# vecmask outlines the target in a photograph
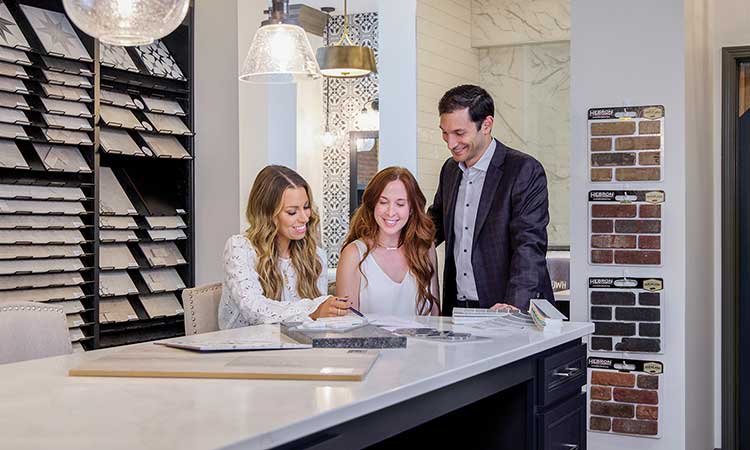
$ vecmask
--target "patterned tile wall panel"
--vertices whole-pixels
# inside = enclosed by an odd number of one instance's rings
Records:
[[[327,252],[329,268],[337,265],[342,241],[345,237],[349,226],[349,153],[348,132],[359,130],[358,118],[361,111],[368,102],[378,97],[378,74],[372,74],[366,77],[351,79],[330,79],[329,87],[325,87],[322,101],[325,108],[326,96],[330,88],[329,121],[331,129],[343,137],[333,147],[324,150],[324,186],[322,204],[322,217],[323,245]],[[378,17],[376,12],[349,15],[349,34],[355,45],[364,45],[374,49],[377,62],[378,58]],[[338,41],[343,33],[344,16],[331,16],[326,31],[328,41],[332,44]]]

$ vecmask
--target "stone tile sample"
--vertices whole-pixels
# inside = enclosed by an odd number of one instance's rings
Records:
[[[664,202],[664,191],[589,191],[590,219],[589,226],[590,264],[597,264],[647,266],[658,266],[662,264],[661,238],[662,234],[662,206]]]

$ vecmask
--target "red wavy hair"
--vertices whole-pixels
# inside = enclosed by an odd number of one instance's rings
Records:
[[[350,224],[350,229],[342,248],[359,239],[367,244],[367,250],[360,261],[359,266],[360,273],[362,273],[361,265],[374,248],[379,229],[374,216],[374,210],[387,184],[393,181],[401,181],[405,186],[410,209],[410,216],[400,233],[399,246],[404,246],[404,253],[410,270],[416,279],[418,291],[417,310],[419,314],[429,314],[433,305],[439,305],[438,300],[430,290],[431,281],[436,269],[430,261],[429,253],[434,241],[435,227],[430,217],[425,213],[426,199],[415,178],[408,169],[400,167],[388,167],[377,173],[368,184],[363,194],[362,203],[355,212]]]

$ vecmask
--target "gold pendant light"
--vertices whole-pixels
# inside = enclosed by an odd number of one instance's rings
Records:
[[[332,46],[321,47],[317,51],[316,56],[322,75],[327,77],[342,78],[353,78],[366,76],[371,73],[377,73],[374,53],[372,48],[354,45],[349,35],[347,7],[347,1],[344,0],[344,20],[343,33],[341,38],[337,43]]]

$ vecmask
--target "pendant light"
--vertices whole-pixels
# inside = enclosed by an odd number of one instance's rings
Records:
[[[344,0],[344,20],[343,33],[341,38],[335,45],[318,48],[316,56],[323,76],[339,78],[351,78],[362,77],[377,72],[374,54],[372,48],[354,45],[349,35],[347,7],[347,0]]]
[[[289,9],[288,0],[273,0],[268,19],[262,22],[261,26],[256,32],[243,65],[239,80],[253,83],[276,84],[292,83],[314,79],[320,77],[320,71],[304,29],[298,25],[296,19],[289,17]]]
[[[127,46],[146,45],[171,33],[182,23],[189,9],[189,0],[63,0],[64,9],[73,22],[85,33],[98,39],[105,44]]]

